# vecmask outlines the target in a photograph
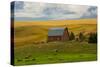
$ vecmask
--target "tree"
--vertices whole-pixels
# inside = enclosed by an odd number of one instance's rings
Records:
[[[97,33],[92,33],[89,35],[88,42],[89,43],[97,43]]]
[[[84,37],[83,33],[80,32],[79,34],[79,38],[80,42],[83,41],[85,37]]]
[[[75,38],[75,36],[73,32],[71,32],[69,38],[69,40],[74,40]]]

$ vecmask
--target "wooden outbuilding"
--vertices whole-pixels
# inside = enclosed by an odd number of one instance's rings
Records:
[[[48,42],[55,41],[60,41],[69,40],[69,35],[68,28],[50,28],[48,31]]]

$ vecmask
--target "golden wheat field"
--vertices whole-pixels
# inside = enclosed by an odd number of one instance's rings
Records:
[[[80,20],[57,20],[43,21],[27,21],[29,22],[25,21],[15,21],[14,27],[15,31],[14,30],[15,35],[15,39],[14,40],[16,45],[29,44],[36,42],[41,42],[42,41],[46,42],[48,34],[48,29],[54,27],[68,27],[69,32],[74,32],[76,36],[79,32],[85,32],[83,33],[88,34],[90,32],[96,32],[97,28],[96,24],[97,20],[95,19],[82,19]]]
[[[77,24],[96,24],[97,20],[98,19],[82,19],[78,20],[55,20],[41,21],[15,21],[15,25],[14,23],[15,27],[24,26],[37,25],[48,25],[57,26],[61,25],[59,26],[64,25]]]

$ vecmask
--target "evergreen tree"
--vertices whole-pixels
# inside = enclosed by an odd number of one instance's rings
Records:
[[[74,40],[75,38],[75,36],[73,32],[71,32],[69,38],[69,40]]]
[[[83,33],[80,32],[79,35],[79,40],[82,41],[84,40],[84,36]]]
[[[88,42],[89,43],[97,43],[97,33],[92,33],[89,35]]]

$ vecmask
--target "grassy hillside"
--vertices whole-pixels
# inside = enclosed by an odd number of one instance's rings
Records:
[[[72,32],[76,35],[81,32],[85,32],[84,33],[87,37],[88,33],[92,32],[96,32],[97,31],[96,20],[97,19],[83,19],[79,20],[60,20],[44,21],[15,21],[14,28],[15,29],[14,32],[14,37],[15,35],[14,41],[15,45],[14,43],[15,65],[19,65],[36,64],[53,63],[71,62],[73,62],[78,61],[76,62],[85,61],[93,61],[97,59],[97,46],[96,44],[92,44],[85,42],[72,41],[56,42],[58,41],[54,42],[51,42],[47,43],[48,29],[54,27],[68,27],[68,31],[71,32]],[[45,43],[42,43],[43,42]]]
[[[69,41],[67,42],[52,42],[40,44],[30,44],[22,46],[19,46],[15,47],[15,65],[20,65],[35,64],[43,64],[58,63],[73,62],[89,61],[95,61],[97,58],[97,54],[96,56],[97,50],[96,52],[97,46],[96,44],[91,44],[84,42]],[[57,50],[59,51],[54,51]]]

